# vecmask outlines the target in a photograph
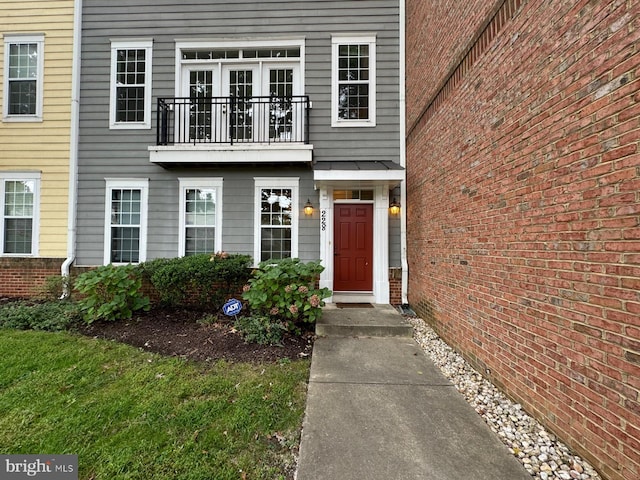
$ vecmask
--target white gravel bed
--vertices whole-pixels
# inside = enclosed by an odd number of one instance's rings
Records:
[[[519,404],[513,402],[468,364],[461,355],[456,352],[442,340],[428,324],[418,317],[404,316],[414,329],[414,338],[432,360],[480,415],[508,448],[522,463],[527,471],[534,477],[541,480],[559,479],[564,480],[602,480],[599,475],[592,466],[580,457],[572,453],[554,434],[547,432],[539,422],[525,412]]]

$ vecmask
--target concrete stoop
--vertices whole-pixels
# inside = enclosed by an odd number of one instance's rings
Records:
[[[374,304],[327,304],[323,309],[322,317],[316,322],[316,335],[321,336],[354,337],[412,337],[413,330],[396,309],[390,305]]]

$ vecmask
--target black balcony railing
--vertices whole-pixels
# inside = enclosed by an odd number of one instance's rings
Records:
[[[252,97],[248,98],[234,97],[158,98],[157,133],[157,145],[200,144],[279,143],[308,143],[309,103],[308,96],[282,97]]]

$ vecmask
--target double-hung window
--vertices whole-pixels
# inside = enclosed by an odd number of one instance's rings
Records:
[[[351,36],[333,35],[332,40],[332,126],[336,127],[363,126],[375,126],[376,122],[376,50],[375,35]]]
[[[35,35],[4,35],[4,98],[3,121],[42,121],[43,97],[44,35],[39,34]]]
[[[277,259],[298,257],[298,192],[299,178],[255,178],[255,193],[256,213],[254,257],[257,262]]]
[[[133,40],[129,41],[111,41],[111,78],[110,127],[114,129],[120,128],[133,129],[147,129],[151,127],[151,92],[152,40]]]
[[[38,254],[38,235],[39,195],[40,173],[14,173],[0,172],[0,197],[2,201],[2,223],[0,227],[0,235],[3,255],[14,255],[18,256]]]
[[[180,188],[180,221],[179,254],[184,256],[202,253],[212,253],[221,250],[222,232],[222,178],[203,178],[193,179],[179,178]]]
[[[148,202],[148,179],[106,179],[106,190],[105,235],[104,258],[105,264],[111,263],[115,264],[138,263],[146,261],[147,206]]]

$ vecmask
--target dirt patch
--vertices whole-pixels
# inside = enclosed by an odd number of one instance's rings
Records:
[[[131,320],[111,322],[98,322],[80,327],[80,332],[91,337],[114,340],[156,353],[201,361],[213,361],[222,359],[232,362],[276,362],[286,359],[292,360],[310,357],[315,336],[312,330],[304,332],[300,335],[285,335],[281,345],[266,346],[245,342],[240,333],[233,327],[233,319],[220,314],[215,316],[201,312],[183,309],[166,309],[156,308],[148,312],[136,313]]]

